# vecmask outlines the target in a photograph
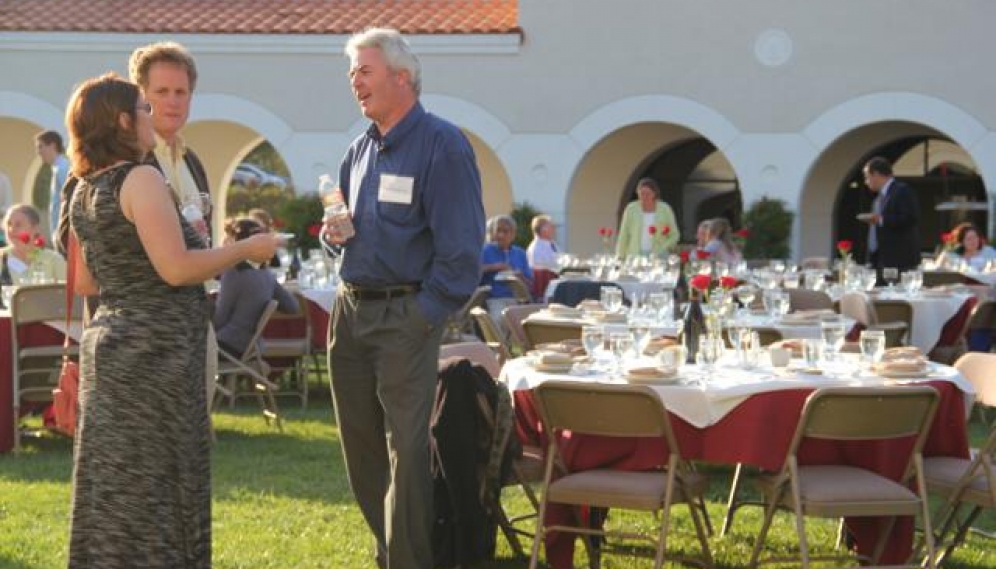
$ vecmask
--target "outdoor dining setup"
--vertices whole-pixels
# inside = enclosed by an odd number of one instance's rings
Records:
[[[795,510],[800,551],[790,557],[810,564],[803,516],[844,519],[844,535],[864,564],[932,566],[958,542],[949,529],[937,532],[926,496],[939,475],[937,464],[971,465],[967,424],[973,405],[992,397],[983,386],[991,372],[982,372],[975,355],[996,366],[996,355],[964,354],[964,337],[971,326],[993,326],[979,316],[993,301],[960,283],[924,288],[922,270],[886,275],[886,286],[878,287],[875,273],[858,266],[801,270],[779,261],[754,267],[666,258],[619,261],[600,255],[585,263],[566,257],[559,277],[549,284],[546,303],[507,307],[500,326],[484,310],[474,313],[494,352],[507,355],[498,380],[512,393],[518,438],[526,447],[545,450],[547,465],[531,567],[543,557],[551,567],[572,567],[575,539],[581,535],[590,559],[601,554],[598,544],[605,508],[661,510],[661,521],[650,537],[658,561],[665,556],[669,507],[686,503],[702,550],[692,561],[711,565],[707,534],[728,532],[750,482],[761,487],[764,521],[750,563],[770,557],[763,540],[777,509]],[[725,521],[710,521],[702,501],[703,473],[695,464],[727,465],[733,472]],[[943,361],[931,361],[943,346],[959,348]],[[648,409],[665,419],[663,426],[639,414]],[[990,495],[982,504],[990,508],[996,495],[988,485]]]

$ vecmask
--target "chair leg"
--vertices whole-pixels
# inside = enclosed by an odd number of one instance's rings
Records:
[[[734,472],[730,490],[727,502],[727,508],[722,527],[719,535],[725,537],[730,530],[736,510],[741,505],[738,499],[738,495],[742,478],[744,465],[741,463],[737,463]]]

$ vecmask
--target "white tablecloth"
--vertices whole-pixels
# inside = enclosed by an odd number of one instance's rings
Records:
[[[876,297],[883,300],[904,300],[910,303],[913,309],[913,319],[908,341],[909,345],[917,347],[925,354],[930,352],[938,342],[944,325],[955,315],[966,300],[974,295],[967,292],[953,292],[941,294],[935,294],[930,292],[911,297],[901,293],[891,294],[883,292]]]
[[[725,365],[719,365],[710,373],[706,373],[697,366],[684,366],[680,375],[683,381],[673,384],[652,384],[653,389],[659,393],[670,411],[696,427],[703,428],[718,422],[738,405],[752,395],[766,392],[804,388],[817,388],[831,386],[877,386],[899,382],[913,382],[942,379],[954,383],[966,396],[966,417],[974,401],[974,388],[954,367],[931,363],[928,375],[925,379],[891,380],[863,371],[855,374],[856,366],[853,361],[843,358],[841,362],[823,363],[823,375],[809,374],[791,370],[800,366],[796,359],[788,369],[776,370],[766,365],[747,370],[736,367],[729,356]],[[550,379],[603,383],[621,383],[625,381],[600,371],[580,373],[548,373],[538,371],[531,366],[527,357],[509,360],[502,369],[501,379],[510,391],[531,389]]]

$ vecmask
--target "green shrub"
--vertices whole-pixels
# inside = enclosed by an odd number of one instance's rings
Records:
[[[744,259],[787,259],[790,254],[789,240],[794,213],[788,210],[783,200],[763,197],[758,201],[754,202],[744,214],[744,225],[749,231],[749,237],[746,241],[743,251]]]
[[[292,196],[277,207],[275,218],[275,225],[279,226],[280,231],[295,233],[297,243],[291,245],[306,250],[319,247],[317,236],[317,229],[321,226],[324,208],[316,192]]]
[[[542,213],[533,207],[529,202],[525,201],[514,205],[516,206],[510,214],[515,221],[517,226],[517,232],[514,243],[524,249],[526,249],[533,239],[531,224],[533,217]]]

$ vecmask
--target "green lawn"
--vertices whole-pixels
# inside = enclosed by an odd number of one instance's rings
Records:
[[[233,412],[225,411],[214,414],[218,438],[213,454],[214,534],[214,565],[222,569],[291,568],[376,568],[371,558],[372,540],[349,493],[327,393],[316,394],[310,410],[300,411],[289,401],[284,402],[286,421],[283,435],[268,427],[249,401]],[[65,566],[71,461],[71,441],[47,435],[26,440],[21,455],[0,455],[0,569],[47,569]],[[711,538],[711,545],[719,568],[744,567],[759,525],[758,508],[744,508],[738,515],[732,536]],[[996,568],[996,543],[976,535],[950,559],[947,568]],[[709,512],[714,525],[721,524],[730,470],[724,467],[706,467],[711,479]],[[697,547],[684,506],[675,509],[678,528],[668,543],[694,556]],[[795,544],[789,516],[783,516],[776,523],[770,547],[791,552]],[[515,558],[501,537],[496,561],[479,565],[483,569],[526,568],[527,562]],[[652,567],[651,560],[607,555],[602,564],[607,568]],[[836,529],[835,523],[811,524],[811,543],[832,544]],[[511,511],[524,511],[526,501],[515,491],[508,490],[505,501]],[[650,517],[612,514],[610,524],[624,522],[649,524]],[[989,514],[978,525],[989,531],[996,531],[996,516]],[[576,566],[587,566],[582,546],[577,548]],[[973,422],[973,440],[978,444],[984,429]]]

